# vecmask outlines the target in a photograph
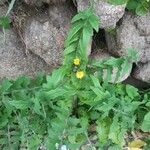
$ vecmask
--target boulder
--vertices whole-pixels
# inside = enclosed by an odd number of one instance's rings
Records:
[[[112,83],[116,82],[114,83],[119,83],[127,79],[130,75],[132,68],[132,63],[131,63],[127,72],[119,77],[117,81],[115,82],[115,80],[117,73],[118,69],[117,68],[113,68],[111,78],[112,79],[108,82]],[[105,50],[101,50],[101,49],[97,51],[90,56],[90,59],[95,60],[102,61],[100,60],[111,58],[109,57],[113,57],[109,54],[109,52]],[[107,70],[105,69],[103,69],[103,79],[105,80],[107,72]]]
[[[25,54],[24,48],[20,40],[19,41],[16,35],[12,29],[10,29],[5,31],[5,38],[4,40],[4,35],[0,30],[0,78],[15,78],[21,75],[26,75],[33,76],[38,72],[50,72],[52,68],[53,67],[47,66],[47,65],[43,60],[33,54],[30,53],[28,56]]]
[[[32,52],[42,58],[46,63],[50,65],[57,66],[62,63],[63,49],[64,41],[70,26],[71,18],[74,14],[74,10],[70,4],[66,3],[65,4],[54,6],[56,5],[51,5],[48,12],[44,12],[32,17],[29,17],[26,24],[25,29],[23,29],[23,36],[24,42],[26,46],[26,50]]]
[[[117,27],[115,33],[112,34],[111,32],[106,32],[106,39],[109,51],[113,54],[120,56],[122,55],[126,55],[126,49],[128,48],[132,48],[136,50],[139,56],[138,61],[144,63],[150,61],[150,13],[144,16],[139,16],[128,13],[126,13],[121,22],[121,25]]]
[[[95,13],[99,18],[100,20],[100,28],[106,28],[104,29],[111,28],[115,28],[116,24],[123,15],[125,11],[126,4],[122,5],[113,5],[107,2],[105,1],[107,0],[93,0],[93,5]],[[81,11],[89,7],[90,6],[89,1],[90,0],[76,0],[77,4],[77,7],[78,11]]]
[[[135,69],[133,72],[133,77],[140,80],[144,82],[150,83],[150,62],[148,62],[144,64],[139,64]]]

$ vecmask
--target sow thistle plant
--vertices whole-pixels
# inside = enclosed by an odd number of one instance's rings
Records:
[[[64,59],[63,64],[60,68],[53,71],[51,75],[39,75],[33,80],[27,77],[20,77],[14,81],[15,80],[4,80],[0,87],[0,150],[21,150],[26,149],[31,150],[44,149],[52,150],[61,149],[75,150],[84,148],[94,150],[94,149],[103,150],[107,149],[112,150],[121,150],[126,143],[124,136],[126,133],[136,130],[140,130],[144,132],[150,132],[150,91],[141,91],[130,85],[124,85],[120,83],[116,84],[109,83],[113,68],[117,68],[116,81],[122,73],[126,72],[130,63],[136,61],[135,52],[130,49],[127,56],[119,58],[111,58],[100,61],[96,60],[89,60],[87,54],[87,46],[93,35],[93,31],[94,29],[97,33],[99,29],[99,22],[97,17],[93,14],[92,7],[82,12],[79,12],[72,20],[72,26],[65,42]],[[108,71],[105,80],[102,76],[104,69]],[[146,139],[147,146],[144,148],[148,148],[148,139]]]

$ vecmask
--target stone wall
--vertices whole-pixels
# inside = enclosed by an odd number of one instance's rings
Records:
[[[79,0],[75,1],[67,0],[23,0],[18,2],[9,17],[10,17],[12,24],[10,29],[6,30],[6,34],[5,38],[3,32],[4,31],[0,30],[0,78],[14,78],[20,75],[27,75],[34,76],[38,71],[47,72],[45,73],[51,72],[55,68],[62,64],[63,50],[63,44],[70,26],[71,18],[79,11],[83,10],[89,6],[88,0]],[[93,39],[89,47],[88,54],[92,53],[91,54],[92,58],[101,59],[105,57],[118,56],[126,55],[126,49],[131,48],[135,49],[139,55],[138,64],[131,64],[131,69],[126,75],[119,79],[120,82],[125,80],[129,77],[139,81],[147,83],[147,86],[150,82],[150,13],[144,16],[138,16],[129,12],[125,11],[125,4],[116,6],[109,4],[104,0],[94,0],[94,9],[95,13],[99,18],[101,23],[99,33],[94,35]],[[5,15],[7,8],[7,4],[6,0],[2,0],[0,4],[0,16]],[[104,34],[95,41],[94,37],[99,35]],[[114,28],[113,32],[107,32]],[[106,41],[105,44],[101,42]],[[92,46],[96,43],[96,46]],[[102,43],[103,47],[102,45],[98,43]]]

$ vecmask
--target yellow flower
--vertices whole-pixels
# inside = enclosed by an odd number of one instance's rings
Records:
[[[82,79],[84,76],[85,75],[83,71],[78,71],[76,72],[76,76],[78,79]]]
[[[79,58],[75,58],[73,62],[75,66],[76,65],[80,65],[80,59]]]

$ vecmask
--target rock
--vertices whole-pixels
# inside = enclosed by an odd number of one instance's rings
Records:
[[[112,71],[111,80],[109,82],[113,83],[119,83],[123,81],[129,77],[132,69],[132,63],[131,63],[127,72],[119,77],[117,81],[115,82],[115,80],[117,73],[118,69],[116,68],[115,67]],[[109,59],[107,58],[113,57],[105,50],[106,51],[102,50],[98,50],[98,51],[91,55],[90,59],[95,60],[99,60],[100,61],[104,59]],[[103,69],[103,77],[104,81],[106,78],[107,70],[105,69]]]
[[[94,0],[93,6],[94,8],[95,14],[99,17],[100,21],[100,28],[115,28],[116,24],[123,15],[125,11],[125,8],[126,4],[122,5],[112,5],[107,2],[105,1],[107,0]],[[88,8],[89,4],[89,1],[87,0],[76,0],[77,4],[77,7],[78,11],[81,11],[87,8]]]
[[[28,4],[34,6],[41,7],[44,3],[49,4],[61,4],[62,2],[66,2],[66,0],[23,0]]]
[[[4,41],[4,36],[2,32],[0,31],[0,70],[0,78],[15,78],[21,75],[26,75],[33,76],[38,72],[40,71],[45,72],[51,72],[49,71],[53,68],[51,67],[46,65],[46,63],[41,59],[33,54],[31,54],[28,56],[25,55],[23,46],[22,45],[22,44],[17,38],[13,30],[11,29],[7,30],[6,29],[6,33],[5,42]]]
[[[109,51],[113,54],[120,56],[126,54],[126,49],[128,48],[132,48],[136,50],[139,56],[139,57],[138,61],[141,62],[145,63],[149,61],[150,61],[150,20],[150,13],[144,16],[138,16],[127,13],[123,18],[121,25],[116,28],[116,33],[114,34],[109,33],[111,32],[106,32],[106,39]]]
[[[0,17],[5,16],[7,12],[7,8],[8,10],[7,6],[2,2],[4,1],[0,2]]]
[[[4,5],[5,4],[7,0],[1,0],[0,3],[0,5]]]
[[[133,73],[133,77],[140,80],[144,82],[150,83],[150,62],[146,62],[148,63],[138,65],[135,69]]]
[[[57,66],[62,63],[62,57],[64,41],[68,30],[70,25],[71,19],[74,13],[74,9],[67,3],[64,4],[56,6],[53,5],[49,7],[49,11],[48,14],[44,13],[43,16],[40,12],[40,16],[36,15],[35,17],[31,17],[29,18],[25,27],[23,36],[25,45],[26,45],[26,50],[31,51],[42,58],[47,64]]]

